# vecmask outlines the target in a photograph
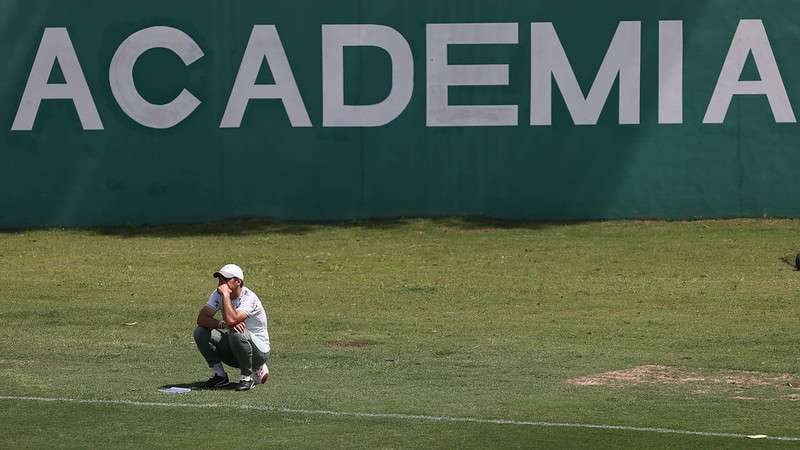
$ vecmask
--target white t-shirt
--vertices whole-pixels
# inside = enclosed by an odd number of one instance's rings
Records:
[[[232,308],[243,312],[248,316],[243,322],[252,336],[253,341],[259,350],[266,353],[270,351],[270,345],[267,324],[267,314],[260,300],[255,293],[243,286],[241,296],[236,299],[231,299],[231,304]],[[222,310],[224,316],[224,311],[222,305],[222,297],[216,290],[210,295],[207,305],[216,312]]]

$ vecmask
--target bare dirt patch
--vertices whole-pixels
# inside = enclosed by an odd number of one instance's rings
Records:
[[[657,385],[683,388],[694,395],[722,395],[741,400],[756,400],[771,399],[800,400],[800,379],[789,373],[780,374],[750,371],[719,370],[715,371],[708,371],[659,365],[645,365],[626,369],[613,371],[567,380],[570,385],[620,387],[642,385]]]
[[[339,340],[330,342],[330,345],[337,348],[360,348],[368,346],[368,341],[359,340]]]

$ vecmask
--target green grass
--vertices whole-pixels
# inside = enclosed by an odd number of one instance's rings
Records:
[[[680,222],[515,223],[462,219],[445,219],[323,225],[257,222],[96,230],[46,230],[0,233],[0,264],[3,268],[0,319],[5,326],[0,343],[0,395],[223,405],[201,409],[0,400],[0,431],[8,448],[164,447],[383,448],[747,448],[792,448],[800,443],[635,432],[294,414],[226,408],[233,405],[368,413],[394,413],[669,428],[680,430],[799,437],[797,384],[704,392],[691,385],[577,386],[564,382],[571,378],[654,363],[699,372],[742,370],[798,376],[797,319],[800,314],[800,276],[787,262],[799,248],[800,221],[758,220]],[[161,385],[197,381],[209,375],[190,337],[196,314],[216,285],[210,274],[227,261],[244,267],[247,285],[260,295],[269,311],[273,380],[249,393],[219,391],[170,396],[156,392]],[[336,341],[355,341],[358,347],[341,347]]]

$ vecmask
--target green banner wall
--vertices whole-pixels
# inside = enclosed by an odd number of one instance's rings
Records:
[[[800,127],[794,115],[800,102],[800,2],[789,0],[721,0],[599,1],[473,0],[195,1],[0,0],[0,53],[4,67],[0,81],[0,146],[4,169],[0,184],[0,228],[197,222],[239,217],[320,220],[410,216],[473,215],[520,219],[673,218],[764,216],[800,217],[796,186],[800,172]],[[239,74],[244,98],[280,85],[286,94],[286,65],[297,89],[291,114],[283,99],[250,98],[238,124],[222,126]],[[240,70],[250,48],[260,69],[256,81],[248,84]],[[127,56],[134,87],[116,97],[111,86],[124,85]],[[91,97],[71,98],[79,89],[72,51]],[[164,109],[184,92],[198,101],[176,106],[188,116]],[[136,55],[133,36],[145,37],[152,47]],[[325,72],[326,63],[341,54],[341,71]],[[172,45],[182,45],[190,62],[183,61]],[[569,92],[572,73],[581,97]],[[366,107],[391,99],[380,112]],[[274,43],[275,35],[286,58],[284,65]],[[337,48],[333,30],[344,33]]]

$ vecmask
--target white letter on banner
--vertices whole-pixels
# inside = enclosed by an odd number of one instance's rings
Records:
[[[615,80],[619,75],[619,124],[639,124],[640,113],[641,21],[624,21],[619,23],[618,27],[587,97],[585,99],[552,23],[531,23],[532,52],[531,89],[531,125],[552,125],[552,95],[551,78],[555,79],[570,113],[576,125],[591,125],[596,124]]]
[[[290,122],[293,127],[308,127],[312,126],[310,119],[306,110],[275,25],[254,25],[228,103],[219,128],[236,128],[240,127],[245,110],[250,99],[281,99],[289,117]],[[263,59],[266,59],[276,83],[269,85],[255,85]]]
[[[194,40],[181,30],[162,26],[157,26],[140,30],[124,40],[115,53],[110,64],[109,79],[112,94],[123,111],[131,118],[143,126],[158,129],[166,129],[175,126],[191,114],[201,102],[185,89],[170,103],[163,105],[157,105],[150,103],[141,96],[136,88],[133,76],[133,68],[140,56],[148,50],[156,48],[166,48],[177,54],[186,66],[191,64],[203,56],[203,52]]]
[[[363,24],[365,25],[322,25],[323,122],[323,126],[337,127],[356,126],[381,126],[390,122],[400,115],[410,101],[413,91],[413,57],[408,43],[402,35],[394,29],[387,26]],[[389,96],[380,103],[371,105],[344,105],[344,61],[343,50],[344,46],[372,46],[381,48],[389,53],[392,67],[392,86]]]
[[[683,22],[679,20],[672,21],[659,21],[659,124],[683,124]]]
[[[509,66],[504,64],[500,65],[449,65],[447,47],[451,44],[518,44],[518,23],[455,23],[453,24],[427,24],[427,125],[432,127],[439,126],[510,126],[518,124],[518,105],[484,105],[452,106],[448,104],[448,86],[468,86],[472,85],[495,86],[509,84]]]
[[[703,123],[719,124],[724,122],[729,106],[734,95],[766,95],[776,123],[795,123],[796,119],[762,21],[758,20],[741,20],[738,26],[704,118]],[[740,77],[751,51],[761,79],[757,81],[740,81]]]
[[[103,126],[70,38],[66,28],[45,28],[16,116],[11,127],[11,131],[27,131],[32,130],[42,99],[67,99],[72,100],[84,130],[102,130]],[[59,83],[49,84],[48,80],[54,65],[58,61],[66,83]]]

